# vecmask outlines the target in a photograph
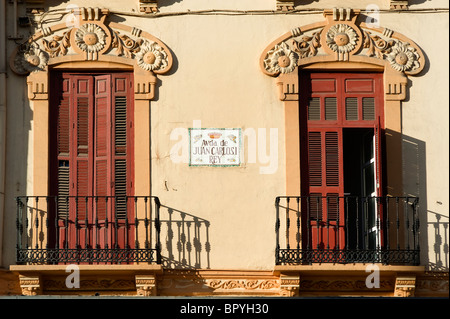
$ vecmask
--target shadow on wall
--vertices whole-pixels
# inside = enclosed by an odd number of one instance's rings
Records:
[[[422,262],[426,265],[429,270],[438,271],[449,271],[449,250],[448,235],[449,217],[439,213],[428,210],[427,195],[426,156],[426,142],[404,135],[402,135],[402,153],[403,189],[405,196],[415,196],[419,197],[419,210],[421,226],[420,227],[420,246],[422,257]]]
[[[427,217],[428,221],[427,226],[428,233],[433,233],[434,242],[433,246],[433,253],[429,252],[429,257],[434,257],[434,260],[428,262],[429,270],[436,271],[449,271],[449,241],[448,243],[449,234],[448,230],[449,226],[449,216],[446,216],[427,210],[428,215]]]
[[[158,2],[158,6],[161,7],[165,7],[170,6],[176,3],[182,2],[182,0],[159,0]]]
[[[161,227],[162,263],[165,268],[178,269],[189,269],[210,268],[210,253],[209,230],[210,222],[204,219],[167,206],[161,205],[160,217],[161,219]]]

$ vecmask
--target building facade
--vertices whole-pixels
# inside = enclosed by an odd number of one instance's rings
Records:
[[[347,1],[221,0],[87,1],[1,1],[0,11],[0,128],[0,295],[81,295],[168,296],[356,296],[437,297],[448,296],[448,220],[449,216],[448,177],[448,3],[444,1]],[[77,280],[68,285],[67,277],[76,274]]]

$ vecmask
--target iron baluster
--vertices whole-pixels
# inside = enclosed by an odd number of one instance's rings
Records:
[[[327,219],[326,223],[327,233],[327,250],[331,249],[330,248],[330,233],[329,235],[330,229],[330,215],[329,217],[330,209],[330,197],[328,196],[324,199],[326,199],[326,213]]]
[[[135,218],[134,222],[135,226],[135,249],[139,249],[139,242],[138,237],[139,239],[138,233],[139,223],[137,211],[137,205],[138,199],[135,195],[134,200],[134,214]]]
[[[290,249],[289,240],[289,229],[290,225],[289,210],[289,206],[290,202],[289,198],[287,198],[285,211],[286,223],[285,227],[286,227],[285,231],[286,237],[286,244],[287,249]]]
[[[400,243],[399,239],[400,227],[399,208],[399,200],[400,200],[397,196],[396,201],[396,236],[397,250],[400,250]]]
[[[59,234],[58,222],[59,210],[58,204],[59,200],[59,197],[55,195],[54,200],[55,213],[54,218],[55,236],[55,249],[58,250],[59,250],[59,239],[60,241]]]
[[[145,249],[149,249],[149,226],[148,209],[148,199],[147,195],[144,199],[145,209],[145,216],[144,223],[146,236],[145,245]],[[150,209],[152,204],[150,201]]]
[[[39,197],[35,197],[35,210],[34,208],[35,216],[35,249],[36,249],[40,248],[38,246],[39,239],[38,241],[38,232],[39,222],[38,215],[39,207],[38,209],[39,203],[38,205],[39,199]],[[32,210],[33,212],[33,209]]]
[[[155,200],[156,208],[156,218],[155,222],[157,239],[156,242],[157,262],[159,265],[161,262],[161,253],[160,234],[160,209],[160,204],[158,196],[153,199]]]
[[[109,197],[107,196],[105,196],[105,207],[106,213],[104,223],[104,245],[104,249],[109,249],[109,238],[111,238],[111,236],[108,236],[109,230],[109,220],[110,212],[112,208],[111,207],[112,204],[109,203]]]
[[[94,200],[95,206],[95,210],[94,208],[95,214],[95,244],[93,247],[98,250],[100,248],[99,239],[99,228],[98,211],[98,196],[95,196]]]
[[[406,249],[409,250],[410,250],[410,227],[408,210],[409,206],[409,197],[406,197],[405,203],[404,206],[405,224],[406,234]]]
[[[298,251],[300,248],[300,234],[301,236],[300,227],[300,198],[298,197],[296,198],[297,204],[297,231],[296,235],[297,247]]]
[[[385,228],[384,226],[385,231],[386,245],[385,243],[386,250],[390,250],[390,233],[389,235],[390,229],[390,219],[389,214],[390,216],[389,201],[389,197],[386,197],[385,202],[386,202],[385,207],[385,217],[386,215],[385,222]]]
[[[280,247],[280,241],[279,236],[280,222],[279,211],[280,197],[276,197],[275,203],[276,213],[275,229],[276,237],[276,243],[275,247],[276,251],[276,264],[279,264],[279,260],[280,256],[279,257]]]
[[[321,249],[320,248],[319,232],[320,232],[319,215],[319,207],[321,199],[321,198],[317,196],[316,198],[317,202],[316,209],[316,223],[317,231],[316,229],[317,237],[317,250]]]
[[[85,200],[85,240],[85,249],[89,248],[88,247],[88,241],[89,243],[88,236],[88,198],[86,195]]]
[[[130,248],[129,244],[128,231],[129,226],[128,221],[128,196],[125,196],[125,221],[124,225],[125,229],[125,248],[128,249]]]
[[[311,246],[310,247],[311,233],[311,221],[310,210],[310,206],[309,197],[306,197],[306,208],[307,212],[306,213],[307,219],[307,223],[306,227],[307,233],[306,240],[307,238],[307,250],[309,250]]]

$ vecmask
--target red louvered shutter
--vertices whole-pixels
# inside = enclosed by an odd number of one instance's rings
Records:
[[[94,184],[95,190],[93,195],[98,197],[96,205],[95,218],[101,222],[106,219],[108,210],[106,197],[112,195],[111,190],[111,183],[109,170],[111,159],[110,153],[111,151],[111,130],[110,125],[111,121],[110,92],[111,75],[103,75],[101,76],[95,76],[95,112],[94,117],[95,123],[93,153]]]
[[[382,196],[382,167],[381,163],[383,119],[383,87],[382,74],[372,73],[342,73],[300,72],[300,85],[303,93],[300,99],[301,154],[302,178],[301,184],[302,196],[307,196],[309,205],[303,204],[303,217],[310,219],[309,228],[302,231],[310,237],[303,243],[311,243],[310,249],[327,249],[344,248],[346,244],[345,238],[348,228],[344,228],[346,213],[344,196],[352,195],[354,203],[357,196],[362,196],[362,167],[360,161],[361,151],[368,146],[358,136],[374,136],[375,175],[371,177],[376,179],[376,196]],[[345,175],[346,182],[344,184],[344,162],[347,163]],[[355,217],[361,212],[351,212],[350,217]],[[344,143],[349,152],[344,154]],[[351,168],[348,163],[354,163]],[[348,187],[348,191],[343,188]]]
[[[309,200],[309,206],[312,241],[312,248],[329,249],[335,249],[338,241],[341,246],[343,244],[342,239],[337,237],[339,232],[343,233],[343,229],[337,229],[337,222],[342,225],[343,219],[343,210],[339,206],[342,201],[338,198],[343,196],[342,168],[343,164],[342,159],[342,131],[338,129],[333,130],[324,128],[311,128],[308,134],[308,150]]]
[[[57,125],[51,126],[50,146],[51,156],[50,162],[51,168],[50,189],[53,194],[58,195],[58,200],[54,207],[57,229],[52,236],[59,247],[76,248],[122,248],[134,246],[134,201],[127,198],[134,195],[133,187],[134,165],[133,161],[134,145],[133,120],[134,115],[132,74],[122,73],[101,75],[89,74],[85,75],[63,73],[55,74],[52,80],[58,94],[53,94],[50,116],[51,121],[55,121]]]
[[[71,234],[69,243],[69,247],[74,248],[77,246],[83,248],[89,246],[89,234],[87,234],[88,224],[91,220],[91,212],[89,202],[89,197],[93,192],[92,167],[90,164],[92,161],[92,140],[93,116],[94,101],[93,96],[94,84],[91,76],[77,75],[72,76],[72,86],[73,90],[72,97],[72,108],[71,112],[72,130],[71,146],[70,150],[73,166],[70,170],[71,178],[71,194],[76,202],[71,204],[70,219],[76,223],[71,230]]]
[[[112,191],[115,198],[114,208],[115,212],[114,219],[118,226],[118,238],[121,239],[117,243],[120,248],[124,248],[134,246],[134,229],[132,226],[134,223],[134,201],[129,197],[134,195],[133,186],[134,167],[133,154],[134,143],[133,122],[134,107],[132,92],[133,85],[131,75],[126,73],[112,75],[112,106],[111,110],[112,114],[112,149],[111,153],[112,161],[112,174],[114,182],[114,186]]]

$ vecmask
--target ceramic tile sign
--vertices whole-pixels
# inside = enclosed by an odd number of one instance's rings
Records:
[[[241,128],[189,128],[190,151],[189,166],[240,166]]]

